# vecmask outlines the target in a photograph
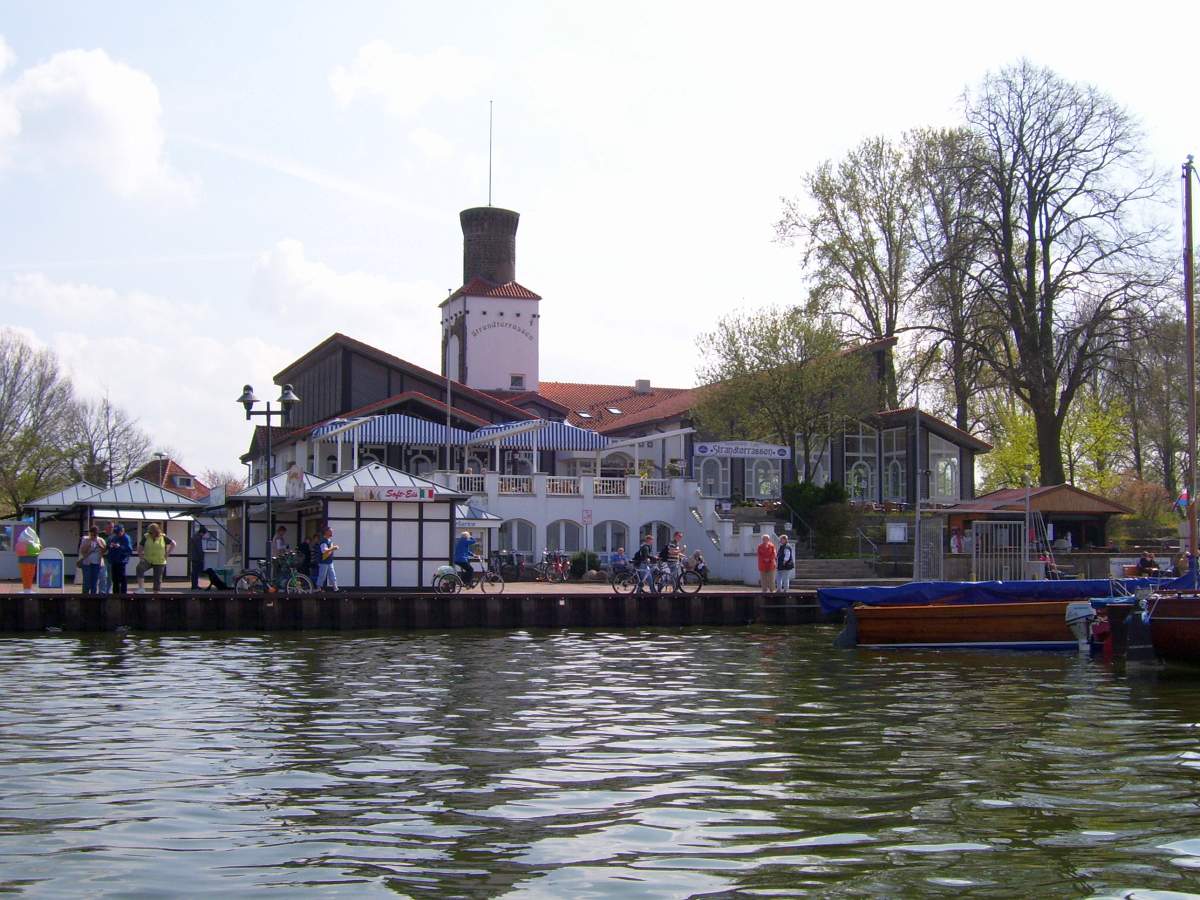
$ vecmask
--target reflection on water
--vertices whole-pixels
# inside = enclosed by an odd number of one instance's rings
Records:
[[[678,897],[700,894],[1075,896],[1200,891],[1200,680],[1117,677],[1101,665],[1063,654],[845,653],[829,650],[830,629],[607,633],[228,636],[213,637],[67,636],[0,640],[0,888],[49,895],[244,893],[301,886],[354,895],[586,897]]]

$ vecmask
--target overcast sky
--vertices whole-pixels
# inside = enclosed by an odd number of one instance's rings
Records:
[[[1194,24],[1179,5],[1162,3],[824,4],[584,3],[61,3],[9,1],[0,8],[0,319],[60,354],[84,394],[107,392],[190,469],[235,468],[250,431],[234,400],[248,381],[266,398],[272,374],[336,330],[438,370],[438,302],[461,283],[460,209],[487,203],[488,100],[495,101],[493,203],[520,211],[516,279],[542,295],[541,377],[548,380],[691,385],[697,365],[694,338],[730,310],[791,302],[804,297],[796,251],[771,242],[781,196],[800,193],[804,172],[871,135],[957,122],[961,94],[988,72],[1023,57],[1104,89],[1142,119],[1150,161],[1172,176],[1195,141],[1196,93],[1182,61],[1192,56]]]

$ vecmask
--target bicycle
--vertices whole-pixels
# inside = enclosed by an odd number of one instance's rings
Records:
[[[502,593],[505,585],[504,578],[491,567],[484,566],[480,557],[474,557],[470,560],[475,577],[470,586],[465,583],[460,569],[456,566],[448,565],[439,567],[432,580],[432,588],[435,593],[457,593],[478,586],[483,593]],[[476,570],[473,565],[478,562],[482,568]]]
[[[693,594],[699,591],[703,585],[703,578],[694,570],[681,568],[677,576],[672,577],[670,564],[664,561],[658,561],[650,567],[648,593],[660,594],[669,590],[673,593]],[[615,592],[622,594],[647,593],[643,579],[637,571],[626,571],[619,573],[614,572],[610,582]]]
[[[272,578],[268,578],[265,572],[257,568],[243,570],[236,578],[234,584],[234,592],[247,594],[274,591],[282,591],[289,594],[301,594],[314,592],[313,580],[298,571],[300,554],[293,550],[273,559],[271,563]]]
[[[544,556],[542,561],[530,568],[536,581],[547,581],[553,583],[564,583],[569,576],[570,566],[568,555],[560,551],[547,551]]]

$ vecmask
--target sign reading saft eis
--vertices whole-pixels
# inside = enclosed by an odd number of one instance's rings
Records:
[[[396,502],[424,502],[436,500],[436,491],[433,487],[375,486],[366,486],[360,485],[354,487],[354,500],[359,501]]]
[[[699,442],[694,445],[695,456],[783,459],[791,457],[791,450],[787,447],[756,442],[734,441],[725,442]]]

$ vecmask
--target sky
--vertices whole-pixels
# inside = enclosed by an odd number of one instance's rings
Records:
[[[337,330],[430,369],[439,370],[439,302],[461,283],[460,210],[489,202],[488,117],[493,108],[492,203],[520,212],[516,280],[541,295],[541,379],[688,387],[699,364],[696,339],[732,311],[803,301],[806,292],[797,250],[772,240],[783,197],[802,194],[804,174],[870,136],[959,122],[961,96],[991,71],[1025,58],[1105,91],[1142,121],[1147,158],[1170,182],[1186,154],[1197,150],[1189,70],[1191,21],[1176,3],[826,4],[354,2],[59,3],[6,1],[0,13],[0,322],[57,353],[82,396],[108,395],[191,471],[236,470],[252,428],[235,402],[246,382],[273,400],[272,375]]]

